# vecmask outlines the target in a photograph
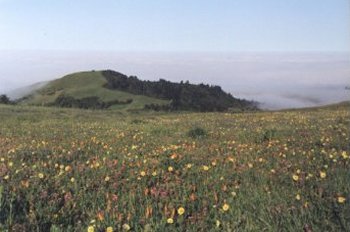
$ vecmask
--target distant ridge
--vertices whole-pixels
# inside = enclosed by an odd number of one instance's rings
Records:
[[[226,93],[218,86],[211,86],[203,84],[196,85],[185,82],[175,83],[161,79],[158,81],[146,81],[140,80],[135,76],[130,76],[111,70],[106,70],[102,71],[93,71],[73,73],[52,81],[37,89],[24,97],[20,100],[20,104],[51,106],[77,108],[104,109],[110,108],[114,109],[137,110],[141,109],[175,111],[179,110],[207,112],[216,111],[226,111],[231,110],[235,111],[256,110],[257,108],[256,103],[242,99],[234,98],[230,93]]]

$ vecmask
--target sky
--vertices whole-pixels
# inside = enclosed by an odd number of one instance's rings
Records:
[[[350,39],[350,0],[222,0],[218,1],[208,0],[107,0],[62,0],[58,1],[40,0],[0,0],[0,49],[85,50],[146,51],[278,51],[350,51],[349,43]]]
[[[350,86],[350,0],[175,0],[62,0],[58,1],[40,0],[0,0],[0,93],[8,93],[15,89],[38,82],[52,80],[76,71],[110,69],[137,76],[141,79],[154,80],[161,78],[173,81],[188,80],[195,83],[206,83],[220,85],[226,91],[236,96],[262,102],[266,108],[275,109],[290,107],[300,107],[326,104],[350,99],[350,91],[345,91],[345,86]]]

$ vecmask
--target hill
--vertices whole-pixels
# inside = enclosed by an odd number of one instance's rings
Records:
[[[226,111],[230,109],[239,110],[249,110],[257,108],[254,102],[244,100],[235,98],[230,94],[226,93],[218,86],[212,86],[201,84],[197,85],[187,82],[175,83],[161,79],[158,81],[143,81],[134,76],[129,77],[121,73],[110,70],[104,71],[95,71],[74,73],[50,82],[19,101],[24,104],[35,105],[57,106],[64,107],[102,109],[109,108],[126,109],[130,110],[135,109],[170,110],[179,110],[200,111],[204,112],[211,111]]]
[[[142,109],[147,104],[167,105],[170,101],[144,96],[136,95],[121,91],[113,90],[103,87],[108,83],[100,71],[91,71],[89,72],[79,72],[68,75],[50,82],[46,85],[19,101],[23,104],[34,105],[56,106],[76,108],[101,108]]]

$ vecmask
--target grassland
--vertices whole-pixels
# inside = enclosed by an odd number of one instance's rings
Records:
[[[115,100],[124,101],[128,99],[133,99],[132,104],[122,105],[115,105],[111,107],[114,109],[133,110],[142,109],[145,104],[167,104],[170,102],[168,101],[145,96],[136,95],[121,91],[108,89],[103,87],[107,82],[106,80],[100,71],[92,71],[88,72],[84,72],[74,73],[50,82],[46,85],[37,91],[28,99],[21,103],[25,105],[46,105],[55,101],[57,97],[61,95],[75,97],[73,98],[80,99],[90,97],[98,97],[102,101],[106,102]]]
[[[201,231],[350,231],[350,165],[349,132],[350,116],[349,103],[338,107],[333,107],[295,111],[230,114],[226,113],[128,114],[117,111],[97,111],[15,106],[0,106],[0,231]]]

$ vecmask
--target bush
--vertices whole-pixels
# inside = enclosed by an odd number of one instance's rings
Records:
[[[268,142],[276,138],[277,136],[277,130],[275,129],[268,129],[264,131],[256,137],[255,142],[257,143],[261,143]]]
[[[8,95],[0,95],[0,104],[10,104],[11,103],[10,99],[6,96]]]
[[[187,135],[192,138],[201,138],[206,136],[207,134],[206,130],[203,130],[205,129],[198,127],[196,127],[188,131]]]

